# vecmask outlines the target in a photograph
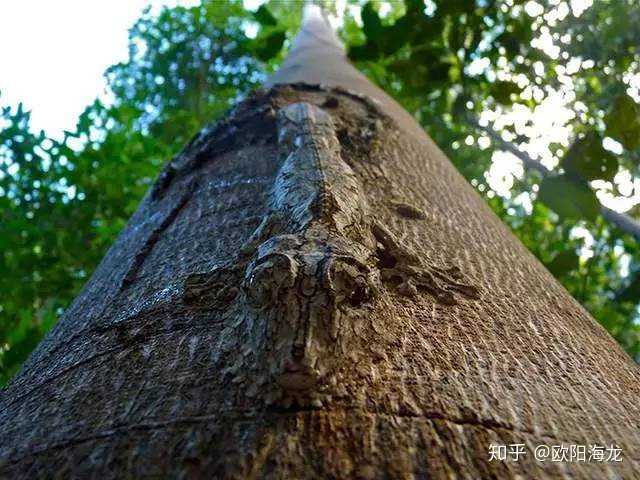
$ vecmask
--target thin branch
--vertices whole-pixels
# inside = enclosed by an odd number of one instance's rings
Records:
[[[499,133],[494,130],[489,126],[485,127],[481,126],[475,119],[469,117],[469,121],[473,126],[482,131],[494,141],[502,150],[507,151],[521,160],[525,169],[538,171],[543,177],[554,176],[553,172],[540,162],[534,159],[527,153],[522,151],[511,143],[503,139]],[[628,215],[613,210],[603,205],[600,205],[600,212],[603,217],[622,231],[633,236],[636,240],[640,241],[640,223]]]

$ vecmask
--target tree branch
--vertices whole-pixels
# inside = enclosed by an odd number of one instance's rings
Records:
[[[476,128],[482,131],[494,141],[502,150],[507,151],[521,160],[525,169],[538,171],[543,177],[552,176],[555,174],[544,165],[516,147],[511,143],[504,140],[499,133],[494,130],[489,126],[485,127],[481,126],[475,119],[469,118],[470,123]],[[628,215],[623,213],[617,212],[603,205],[600,205],[600,212],[603,217],[622,231],[633,236],[636,240],[640,241],[640,223]]]

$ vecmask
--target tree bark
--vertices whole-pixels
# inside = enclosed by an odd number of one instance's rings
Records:
[[[640,399],[638,367],[493,214],[407,112],[350,66],[328,26],[316,15],[308,18],[287,60],[265,89],[254,93],[214,127],[202,131],[166,168],[85,288],[0,398],[0,476],[7,478],[450,478],[627,478],[638,475]],[[619,445],[623,462],[538,462],[532,454],[536,445]],[[528,452],[517,461],[489,461],[490,445],[524,444]]]

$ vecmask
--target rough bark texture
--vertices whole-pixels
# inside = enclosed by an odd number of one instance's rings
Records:
[[[204,130],[165,170],[86,287],[0,399],[0,475],[5,478],[136,477],[311,478],[630,478],[638,474],[640,394],[638,368],[612,339],[511,234],[407,113],[347,64],[326,26],[313,17],[306,23],[287,62],[265,90],[256,92],[213,128]],[[537,444],[618,444],[623,450],[623,463],[603,464],[535,462],[531,453],[516,462],[489,462],[489,444],[525,443],[531,452]]]

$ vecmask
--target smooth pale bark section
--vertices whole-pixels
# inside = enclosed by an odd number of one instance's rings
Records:
[[[408,114],[348,65],[325,23],[314,17],[308,19],[282,69],[270,81],[271,90],[253,95],[214,128],[205,129],[167,168],[78,298],[0,399],[0,476],[9,478],[74,477],[366,478],[631,478],[638,473],[639,368],[501,223]],[[539,445],[620,445],[623,463],[535,462],[532,449]],[[489,462],[489,444],[525,443],[528,453],[517,462]]]

